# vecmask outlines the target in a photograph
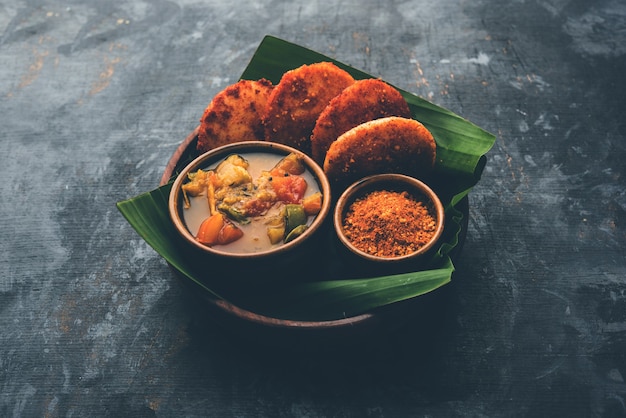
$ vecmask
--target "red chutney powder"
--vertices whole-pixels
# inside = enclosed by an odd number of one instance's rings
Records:
[[[436,219],[431,213],[429,206],[406,191],[398,192],[381,190],[371,192],[353,202],[348,209],[343,222],[343,231],[350,242],[358,249],[372,255],[382,257],[399,257],[415,252],[428,243],[435,234],[436,226]]]

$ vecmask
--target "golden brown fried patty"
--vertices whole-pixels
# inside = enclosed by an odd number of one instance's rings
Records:
[[[264,118],[265,132],[265,140],[276,142],[288,145],[310,154],[310,137],[318,117],[331,100],[348,86],[354,83],[353,77],[346,71],[329,62],[322,62],[302,66],[284,73],[281,79],[271,93]]]
[[[229,86],[216,95],[205,110],[200,122],[197,148],[201,153],[222,145],[249,140],[264,140],[262,121],[262,116],[266,108],[267,101],[273,86],[270,81],[262,79],[257,81],[243,80]]]
[[[353,128],[343,134],[330,145],[323,167],[330,180],[341,182],[348,182],[368,175],[392,172],[401,173],[419,177],[432,171],[435,162],[436,150],[436,143],[431,133],[419,122],[413,119],[392,116],[378,119],[364,123]]]
[[[358,81],[346,88],[337,96],[333,98],[317,119],[311,138],[311,150],[313,158],[320,164],[325,160],[326,153],[332,142],[336,140],[340,135],[352,128],[364,122],[389,116],[397,116],[410,118],[411,114],[407,103],[398,90],[381,80],[377,79],[366,79]]]

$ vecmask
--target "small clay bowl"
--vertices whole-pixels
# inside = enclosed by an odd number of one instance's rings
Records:
[[[333,218],[335,231],[344,253],[349,257],[356,267],[362,270],[376,272],[377,274],[396,273],[417,268],[424,263],[428,256],[432,253],[444,230],[444,207],[435,192],[423,182],[415,178],[399,174],[380,174],[366,177],[350,185],[341,195],[336,204]],[[433,217],[435,222],[434,231],[431,238],[413,251],[403,255],[393,256],[374,255],[357,247],[346,234],[343,225],[350,207],[358,199],[364,197],[375,191],[408,192],[413,200],[421,201],[428,209],[429,214]],[[376,211],[385,209],[385,202],[373,209]],[[393,231],[382,231],[386,234],[393,234]]]
[[[263,274],[265,270],[277,271],[287,267],[290,263],[297,262],[307,255],[307,248],[314,244],[330,211],[331,205],[331,194],[329,182],[321,167],[305,154],[293,148],[281,144],[262,141],[246,141],[218,147],[197,157],[183,169],[173,183],[168,202],[169,215],[177,231],[197,259],[204,262],[214,273],[216,269],[227,271],[232,278],[241,272],[253,273],[256,278]],[[286,156],[291,153],[296,153],[301,157],[307,172],[312,176],[323,196],[323,203],[320,211],[301,235],[289,242],[253,252],[233,252],[225,250],[222,246],[209,246],[199,242],[189,228],[184,215],[182,186],[189,181],[188,174],[198,170],[212,168],[234,153],[242,156],[258,154],[270,154],[274,159]],[[262,168],[269,171],[274,165],[270,165]],[[276,268],[278,262],[281,269]]]

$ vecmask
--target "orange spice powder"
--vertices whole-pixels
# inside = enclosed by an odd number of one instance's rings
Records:
[[[399,257],[415,252],[430,241],[436,231],[436,219],[431,213],[429,206],[406,191],[398,192],[381,190],[371,192],[353,202],[348,209],[343,222],[343,229],[346,236],[357,249],[372,255],[382,257]]]

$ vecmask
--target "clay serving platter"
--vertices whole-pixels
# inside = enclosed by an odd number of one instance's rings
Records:
[[[362,314],[329,320],[293,320],[274,317],[257,313],[215,296],[208,292],[200,291],[193,282],[178,273],[177,269],[172,269],[190,289],[195,296],[199,295],[202,301],[202,308],[208,310],[208,317],[228,331],[244,338],[271,344],[283,344],[287,341],[291,344],[319,345],[329,342],[336,344],[359,341],[364,338],[369,339],[383,330],[387,331],[399,326],[419,311],[427,310],[431,312],[439,304],[433,301],[437,296],[427,295],[376,309]],[[182,141],[169,160],[160,180],[160,186],[165,185],[183,169],[186,164],[199,154],[196,148],[198,137],[198,128],[196,128]],[[463,219],[457,245],[450,254],[453,261],[457,258],[461,251],[467,231],[469,208],[467,196],[458,203],[456,208],[463,214]]]

